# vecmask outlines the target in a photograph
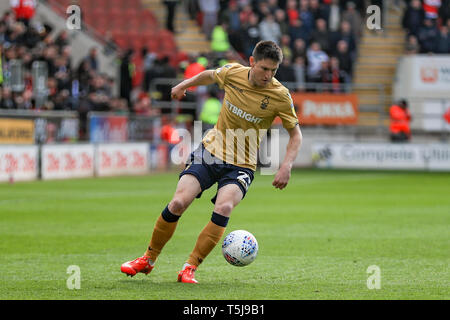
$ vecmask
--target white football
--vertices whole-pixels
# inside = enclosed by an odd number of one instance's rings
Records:
[[[222,245],[222,251],[223,255],[228,263],[235,266],[244,266],[248,265],[255,260],[258,252],[258,243],[256,239],[250,232],[243,230],[237,230],[228,234],[225,238]]]

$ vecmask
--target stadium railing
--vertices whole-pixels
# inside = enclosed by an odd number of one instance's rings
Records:
[[[74,142],[79,140],[79,114],[75,111],[52,111],[30,110],[12,110],[0,109],[0,119],[5,120],[24,120],[32,123],[34,140],[34,144],[40,144],[60,142]],[[20,124],[15,125],[13,121],[11,124],[11,130],[19,133],[23,129]]]

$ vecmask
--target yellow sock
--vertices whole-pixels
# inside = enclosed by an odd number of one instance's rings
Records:
[[[174,215],[169,212],[167,206],[166,208],[156,221],[152,235],[150,243],[144,255],[148,257],[152,262],[155,262],[162,250],[165,245],[171,238],[176,228],[178,222],[179,216]]]
[[[226,228],[218,225],[211,221],[209,222],[202,231],[199,235],[195,246],[187,261],[188,264],[198,267],[217,244],[220,240]]]

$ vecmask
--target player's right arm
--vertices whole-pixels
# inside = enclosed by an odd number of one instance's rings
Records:
[[[215,70],[205,70],[193,77],[185,80],[180,83],[171,89],[171,98],[181,100],[186,94],[186,90],[190,87],[192,87],[212,84],[216,82],[214,75]]]

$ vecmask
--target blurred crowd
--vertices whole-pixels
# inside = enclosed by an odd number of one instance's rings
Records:
[[[450,0],[407,0],[408,6],[403,15],[402,24],[407,32],[407,38],[406,53],[411,54],[430,53],[443,54],[450,53]]]
[[[196,17],[212,42],[213,50],[215,41],[222,41],[220,29],[224,30],[228,37],[229,44],[246,60],[250,55],[256,43],[261,40],[272,40],[281,46],[284,56],[284,60],[276,77],[282,82],[290,84],[290,89],[304,89],[305,83],[324,83],[328,84],[347,83],[352,82],[353,68],[353,62],[356,58],[358,46],[362,31],[365,8],[372,3],[381,5],[382,1],[355,0],[351,1],[340,0],[268,0],[262,1],[240,0],[191,0],[189,8],[192,17]],[[211,21],[211,15],[216,19]],[[338,91],[340,86],[334,86]],[[219,39],[215,38],[218,33]]]
[[[16,18],[13,12],[6,12],[0,19],[0,52],[2,59],[2,70],[0,104],[0,108],[7,109],[33,109],[38,108],[44,110],[76,110],[82,112],[83,110],[106,111],[112,108],[119,110],[128,110],[128,104],[127,100],[114,98],[113,93],[114,79],[100,72],[97,59],[97,48],[90,48],[85,57],[79,64],[74,66],[72,59],[70,43],[67,32],[63,31],[56,35],[52,35],[52,26],[35,22],[25,23]],[[36,90],[33,86],[33,71],[37,61],[47,62],[47,81],[44,87],[48,98],[40,105],[36,98]],[[23,76],[23,86],[17,86],[12,69],[17,61],[20,61],[20,72]]]
[[[98,48],[87,48],[86,57],[76,64],[72,60],[70,40],[66,31],[55,35],[50,25],[41,24],[31,20],[33,13],[20,14],[14,10],[5,13],[0,19],[0,109],[72,110],[79,112],[82,119],[91,111],[131,112],[146,115],[159,115],[161,109],[152,106],[153,99],[170,101],[170,84],[152,85],[155,78],[188,78],[208,68],[213,68],[235,59],[229,55],[232,47],[238,54],[241,62],[247,62],[256,43],[261,40],[274,40],[283,49],[284,59],[276,76],[278,80],[288,85],[291,90],[307,90],[306,83],[326,84],[334,91],[340,91],[343,87],[335,84],[352,83],[353,68],[363,27],[366,7],[371,4],[381,5],[383,0],[185,0],[184,4],[192,18],[197,20],[211,42],[211,51],[200,56],[190,56],[176,66],[168,58],[149,51],[145,48],[140,52],[130,50],[118,51],[119,82],[99,71]],[[450,0],[408,0],[402,23],[408,34],[407,53],[449,53],[450,41],[448,30],[450,26]],[[33,84],[33,72],[36,60],[47,62],[48,78],[45,87],[46,100],[40,100]],[[15,81],[12,70],[17,60],[21,60],[21,70],[24,80],[22,86],[10,85]],[[136,67],[133,62],[137,55],[143,60],[142,80],[135,82]],[[185,101],[190,102],[196,101],[193,93],[189,91]]]
[[[151,108],[151,100],[148,96],[130,97],[130,89],[126,95],[115,94],[117,84],[116,80],[100,71],[98,57],[98,48],[88,48],[84,59],[75,64],[73,60],[70,40],[66,31],[55,34],[51,25],[40,23],[33,19],[31,14],[27,17],[19,16],[16,11],[12,10],[4,13],[0,20],[0,109],[25,109],[77,111],[80,117],[81,134],[86,133],[87,115],[89,111],[106,111],[118,113],[134,112],[151,115],[159,112]],[[38,62],[46,62],[46,68],[40,70]],[[126,54],[121,54],[118,63],[121,64],[125,59]],[[47,79],[43,84],[42,76]]]

